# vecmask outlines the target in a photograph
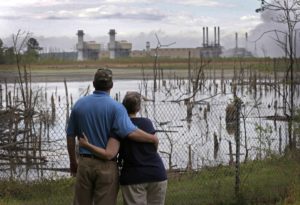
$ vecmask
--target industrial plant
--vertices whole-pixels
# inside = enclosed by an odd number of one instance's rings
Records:
[[[214,41],[211,43],[209,43],[209,34],[208,27],[203,27],[203,39],[202,48],[200,48],[200,56],[205,57],[210,57],[208,58],[216,57],[220,57],[220,56],[222,53],[222,48],[220,42],[220,27],[214,27]]]
[[[125,40],[120,41],[116,41],[115,39],[116,33],[115,29],[110,29],[109,34],[110,40],[108,44],[109,56],[110,59],[113,59],[121,57],[129,57],[131,53],[132,45],[132,44]]]
[[[188,48],[173,48],[169,47],[151,48],[150,42],[147,40],[144,50],[132,50],[132,44],[126,40],[116,41],[116,33],[115,29],[110,29],[108,33],[109,35],[109,41],[107,44],[107,48],[106,50],[102,47],[100,43],[96,43],[95,41],[84,42],[84,34],[83,30],[78,30],[77,34],[78,38],[77,49],[77,61],[88,60],[94,60],[102,58],[107,58],[114,59],[118,58],[135,57],[158,56],[162,57],[171,58],[188,58],[189,56],[193,58],[213,58],[222,56],[231,57],[235,56],[239,57],[243,56],[248,57],[253,55],[245,48],[238,48],[238,36],[236,32],[236,47],[227,51],[225,54],[221,45],[220,38],[220,27],[214,27],[214,35],[210,38],[209,31],[209,27],[203,27],[202,43],[202,47]],[[246,42],[247,40],[247,33],[246,35]],[[213,39],[211,42],[209,39]]]
[[[95,60],[99,58],[99,56],[101,45],[97,43],[94,41],[85,42],[84,39],[84,34],[83,30],[78,30],[77,34],[78,38],[78,42],[76,46],[77,50],[77,60],[80,61],[91,59]]]
[[[239,42],[238,33],[235,33],[235,47],[231,49],[229,49],[223,52],[222,56],[225,57],[253,57],[252,53],[251,52],[247,50],[248,37],[248,33],[245,33],[245,47],[239,47]]]

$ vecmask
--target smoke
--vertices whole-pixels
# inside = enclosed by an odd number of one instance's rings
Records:
[[[63,52],[76,51],[76,49],[77,37],[75,36],[71,38],[69,37],[50,37],[38,36],[36,38],[42,48],[43,48],[43,52],[47,53],[48,52]]]
[[[133,50],[142,50],[146,48],[146,42],[149,41],[150,43],[150,47],[152,48],[156,48],[158,44],[158,40],[159,40],[160,44],[164,46],[171,44],[173,44],[168,47],[171,48],[194,48],[202,46],[202,35],[195,31],[191,32],[190,31],[184,32],[180,32],[175,34],[171,34],[167,33],[165,31],[159,30],[155,30],[157,31],[153,31],[146,33],[142,32],[136,35],[132,36],[127,36],[127,40],[133,43]],[[117,39],[119,39],[123,37],[122,35],[121,37],[117,37]],[[156,37],[157,34],[158,39]],[[124,38],[126,38],[125,35]]]
[[[280,57],[285,56],[285,49],[277,43],[277,39],[285,43],[285,35],[279,32],[278,31],[278,36],[273,32],[268,32],[274,30],[285,32],[287,32],[288,29],[286,24],[275,22],[278,16],[278,12],[269,10],[265,10],[261,15],[262,23],[257,26],[251,31],[249,32],[248,45],[248,49],[256,56],[260,56]],[[297,33],[296,39],[297,43],[296,44],[297,56],[300,56],[300,29]],[[300,24],[296,24],[296,30],[300,28]]]

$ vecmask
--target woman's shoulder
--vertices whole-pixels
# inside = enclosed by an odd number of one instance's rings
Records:
[[[148,118],[144,117],[140,117],[136,118],[136,120],[142,122],[147,123],[151,123],[152,125],[152,121]]]
[[[149,133],[154,133],[155,131],[154,125],[153,125],[152,121],[148,118],[143,117],[139,117],[137,118],[132,118],[132,122],[138,127],[143,130]]]

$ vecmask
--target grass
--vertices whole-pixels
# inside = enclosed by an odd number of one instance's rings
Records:
[[[141,68],[142,66],[146,69],[153,69],[154,57],[143,57],[141,58],[127,58],[111,59],[105,58],[97,60],[75,61],[71,61],[52,60],[42,60],[31,64],[30,66],[32,70],[38,71],[42,70],[69,69],[80,69],[93,68],[101,66],[115,68]],[[215,58],[211,59],[205,59],[210,61],[210,68],[219,69],[232,69],[235,67],[239,69],[241,65],[244,67],[251,66],[251,68],[262,71],[270,71],[274,69],[274,63],[279,71],[284,71],[287,67],[287,62],[283,59],[259,58]],[[159,57],[158,62],[159,66],[164,69],[187,69],[188,65],[188,59],[180,58],[167,58]],[[0,65],[0,71],[4,71],[9,70],[16,67],[15,65]],[[200,59],[194,58],[190,60],[192,67],[195,63],[200,62]]]
[[[92,60],[79,62],[75,61],[45,61],[37,62],[27,66],[27,71],[30,71],[32,82],[63,82],[65,78],[68,81],[90,81],[93,77],[95,70],[100,67],[105,67],[109,68],[113,71],[115,79],[133,79],[140,80],[144,77],[148,79],[153,79],[153,67],[154,59],[153,58],[125,58],[110,60],[112,59],[103,59],[91,61]],[[220,79],[222,74],[221,70],[224,70],[224,79],[232,79],[235,70],[239,77],[243,73],[245,74],[256,73],[257,78],[267,75],[274,77],[274,70],[278,71],[278,79],[283,79],[285,70],[286,71],[288,62],[283,59],[257,58],[213,58],[209,64],[203,68],[207,78],[216,78]],[[159,58],[158,67],[163,70],[164,79],[173,79],[174,77],[187,78],[188,74],[188,59],[183,59]],[[5,81],[9,83],[14,83],[18,77],[17,66],[12,64],[13,65],[0,65],[0,81]],[[200,59],[191,59],[191,66],[192,72],[200,68]],[[144,70],[144,75],[142,73],[142,67]],[[299,73],[299,69],[294,70]]]
[[[275,158],[262,161],[257,161],[249,162],[241,166],[241,181],[239,203],[235,199],[235,167],[222,166],[211,168],[206,168],[199,172],[194,172],[182,174],[175,174],[169,175],[168,189],[166,199],[166,205],[200,205],[214,205],[241,204],[245,205],[250,204],[260,205],[264,204],[277,205],[296,205],[300,204],[300,160],[299,155],[296,157],[291,157]],[[74,179],[51,180],[46,180],[39,182],[26,184],[14,181],[2,181],[0,184],[0,205],[27,205],[47,204],[56,205],[71,204],[73,195]],[[119,192],[118,204],[122,204],[121,194]]]
[[[1,196],[0,205],[42,205],[54,204],[52,205],[65,204],[71,204],[72,198],[74,179],[62,179],[60,180],[46,180],[34,183],[23,183],[15,181],[7,181],[1,182],[0,190]]]

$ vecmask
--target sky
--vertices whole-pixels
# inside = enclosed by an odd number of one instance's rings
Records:
[[[85,36],[85,40],[92,40],[103,44],[104,48],[107,44],[109,39],[108,35],[109,29],[115,29],[117,33],[116,40],[127,40],[133,44],[133,49],[145,49],[146,41],[150,41],[151,47],[156,47],[157,43],[155,36],[156,33],[162,44],[167,44],[177,42],[171,47],[197,47],[201,46],[202,40],[202,26],[209,27],[210,35],[210,41],[213,41],[213,26],[219,26],[221,30],[221,44],[227,48],[234,47],[235,32],[239,32],[239,42],[243,45],[245,32],[250,33],[263,23],[261,14],[255,13],[255,9],[260,8],[260,2],[257,0],[0,0],[0,37],[5,44],[9,44],[12,34],[16,34],[18,30],[31,33],[33,37],[37,38],[41,46],[49,50],[67,51],[75,50],[75,45],[77,41],[76,30],[84,30]]]

